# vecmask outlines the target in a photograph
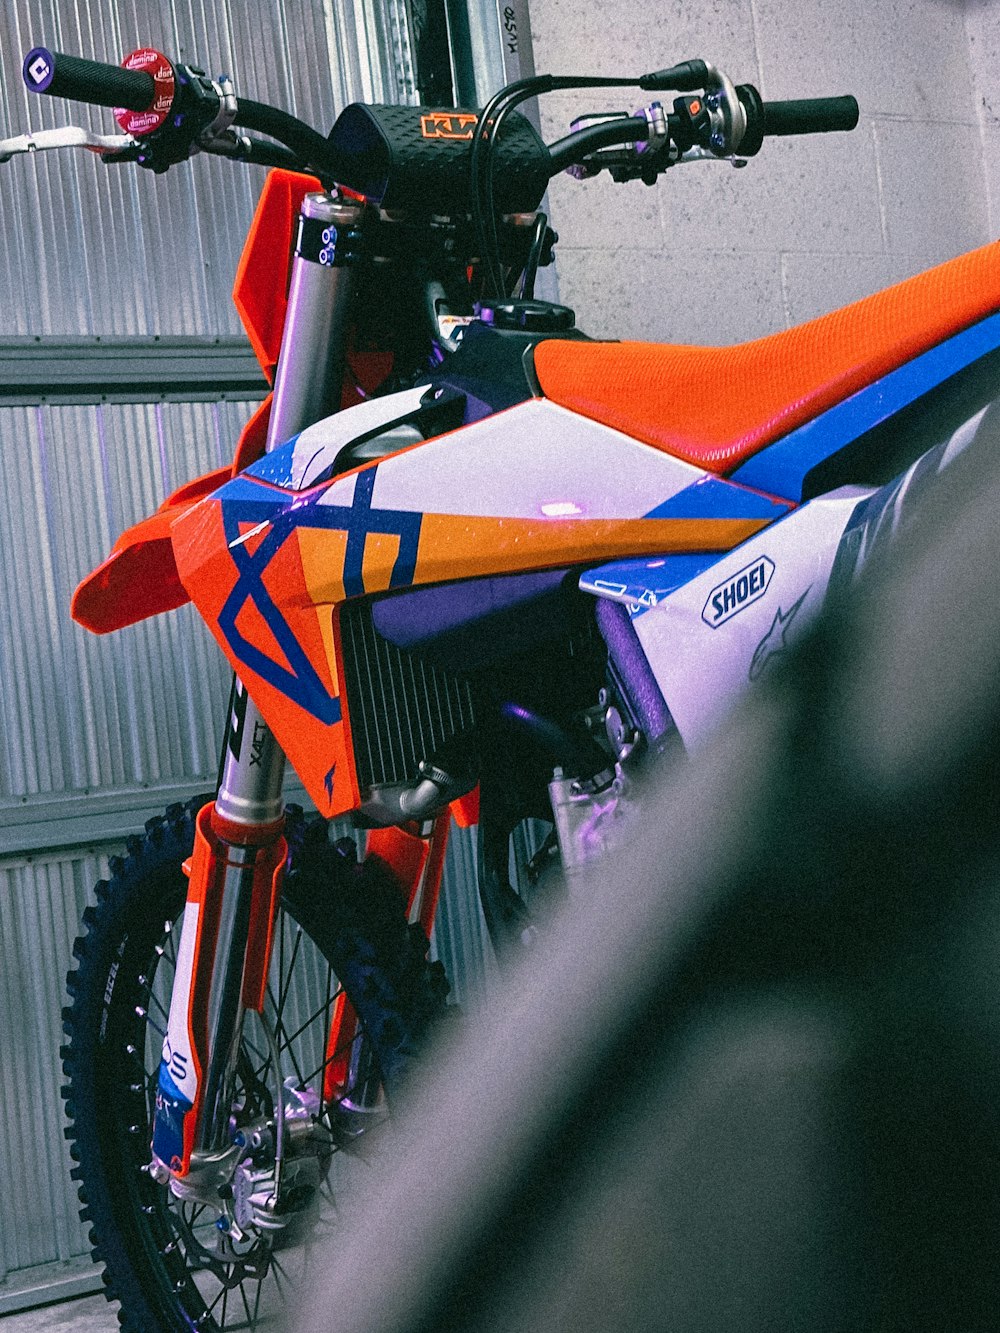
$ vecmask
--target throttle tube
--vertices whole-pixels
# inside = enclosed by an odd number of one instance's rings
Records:
[[[848,96],[763,103],[763,128],[765,137],[773,135],[784,136],[853,130],[857,126],[859,118],[859,108],[856,98]]]
[[[24,83],[30,91],[112,108],[125,108],[135,111],[146,111],[151,108],[157,96],[157,86],[152,76],[143,72],[56,52],[44,47],[34,47],[25,57],[22,70]]]

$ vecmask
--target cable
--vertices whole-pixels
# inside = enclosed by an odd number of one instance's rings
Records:
[[[480,114],[474,131],[471,158],[471,175],[473,222],[486,271],[487,280],[497,297],[505,296],[499,237],[495,213],[493,184],[500,129],[509,112],[526,99],[552,91],[598,87],[640,87],[642,79],[634,78],[626,79],[589,76],[564,76],[542,75],[517,81],[499,90]]]
[[[533,299],[536,276],[543,255],[548,226],[548,218],[544,212],[539,212],[536,216],[531,244],[522,274],[519,295],[519,299]]]

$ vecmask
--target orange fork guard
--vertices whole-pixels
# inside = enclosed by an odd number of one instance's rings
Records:
[[[426,936],[430,937],[439,897],[451,816],[447,811],[436,818],[429,836],[424,837],[397,826],[373,830],[368,834],[366,854],[378,856],[389,868],[397,882],[408,917],[412,915],[416,905],[418,920]],[[345,1093],[349,1073],[351,1046],[358,1033],[358,1016],[345,994],[341,993],[334,1007],[326,1045],[323,1097],[326,1104]]]

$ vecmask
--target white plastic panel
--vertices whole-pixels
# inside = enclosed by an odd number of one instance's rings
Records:
[[[697,747],[714,731],[750,682],[760,678],[809,626],[824,599],[839,541],[858,501],[871,492],[848,487],[807,504],[722,557],[718,562],[632,621],[685,746]]]

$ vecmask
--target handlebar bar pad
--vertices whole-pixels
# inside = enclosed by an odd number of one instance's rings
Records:
[[[55,52],[43,47],[37,47],[29,51],[23,62],[23,79],[29,90],[111,108],[123,107],[135,111],[144,111],[151,107],[157,95],[154,79],[147,73]]]
[[[765,137],[774,135],[783,136],[852,130],[857,126],[859,118],[859,106],[854,96],[835,97],[763,103],[763,129]]]
[[[471,195],[471,150],[478,112],[469,110],[355,103],[344,109],[329,134],[329,161],[337,181],[385,208],[422,207],[441,214],[469,211]],[[494,194],[498,208],[506,212],[530,212],[536,210],[548,185],[550,154],[529,121],[516,111],[505,118],[494,154]]]

